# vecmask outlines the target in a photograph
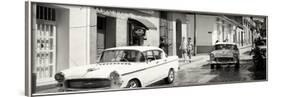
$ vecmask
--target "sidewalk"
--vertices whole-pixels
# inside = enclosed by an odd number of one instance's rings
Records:
[[[252,55],[250,55],[250,53],[252,49],[251,45],[247,46],[246,46],[239,48],[240,56],[240,60],[251,60],[252,59]]]
[[[192,68],[201,67],[201,66],[206,64],[207,61],[208,63],[209,57],[208,53],[204,53],[202,54],[197,54],[196,56],[192,56],[191,61],[191,63],[188,62],[189,60],[188,61],[187,59],[187,63],[183,63],[183,59],[181,58],[180,57],[179,63],[180,69]]]
[[[196,56],[192,56],[191,59],[191,63],[194,62],[199,61],[204,59],[209,55],[206,53],[202,54],[197,54]],[[185,59],[181,58],[180,57],[179,62],[183,62],[184,60]],[[189,61],[190,59],[188,57],[186,62],[190,62]],[[187,63],[187,64],[188,64],[189,63]]]

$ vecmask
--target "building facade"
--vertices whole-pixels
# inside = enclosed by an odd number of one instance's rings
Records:
[[[194,25],[196,25],[196,39],[197,53],[208,53],[212,50],[212,46],[217,42],[231,42],[239,44],[244,38],[243,39],[243,34],[244,30],[243,25],[238,22],[225,16],[215,15],[197,15],[199,14],[195,15],[196,19],[196,21]]]
[[[84,65],[95,64],[102,51],[108,48],[122,46],[140,45],[147,46],[153,46],[158,47],[160,43],[160,36],[166,37],[166,40],[171,43],[167,48],[167,53],[170,55],[176,55],[181,56],[179,48],[182,37],[194,37],[193,28],[193,16],[191,15],[180,13],[164,13],[160,11],[133,9],[97,7],[63,5],[43,4],[37,3],[32,5],[32,20],[33,50],[33,71],[37,77],[37,86],[42,86],[56,83],[54,80],[54,74],[62,70]]]
[[[165,52],[169,55],[176,55],[181,58],[182,53],[179,49],[183,38],[188,39],[190,37],[193,45],[194,54],[201,53],[208,53],[213,45],[218,41],[234,42],[241,45],[245,44],[251,44],[252,39],[251,38],[252,34],[251,29],[245,29],[251,26],[242,26],[237,20],[229,18],[225,16],[211,15],[206,15],[191,13],[150,10],[132,9],[97,7],[81,6],[59,5],[34,3],[32,6],[32,36],[33,44],[32,48],[33,66],[33,73],[35,73],[37,78],[37,86],[42,86],[56,83],[54,80],[54,74],[62,70],[79,66],[86,65],[95,64],[99,56],[103,50],[113,47],[137,45],[146,46],[152,46],[159,47],[161,40],[165,41],[169,45],[165,47]],[[247,19],[242,18],[246,21]]]

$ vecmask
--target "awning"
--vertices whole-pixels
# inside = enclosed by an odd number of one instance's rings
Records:
[[[143,26],[147,29],[153,30],[152,29],[156,30],[157,28],[154,24],[146,19],[134,18],[130,18],[128,19],[136,22],[137,22]]]

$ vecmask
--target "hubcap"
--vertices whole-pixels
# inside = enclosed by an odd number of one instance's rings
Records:
[[[135,81],[131,81],[133,82],[130,82],[130,84],[129,88],[136,88],[137,87],[137,83]]]
[[[170,81],[173,81],[174,79],[174,72],[172,71],[170,71],[170,73],[169,77]]]

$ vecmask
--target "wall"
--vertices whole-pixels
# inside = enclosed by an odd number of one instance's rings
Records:
[[[197,38],[193,36],[195,36],[194,30],[195,32],[194,27],[194,21],[195,23],[194,18],[195,15],[193,14],[186,14],[186,18],[187,28],[187,37],[190,37],[193,45],[194,46],[193,49],[196,49],[196,44],[194,40]]]
[[[56,59],[57,63],[56,63],[57,65],[56,72],[58,72],[65,69],[69,68],[69,10],[67,9],[61,8],[57,8],[57,26],[57,50],[56,48],[57,55]]]
[[[196,41],[197,47],[197,53],[208,53],[211,49],[213,40],[212,39],[213,35],[212,37],[212,34],[217,31],[215,30],[216,26],[216,16],[204,15],[196,15],[196,27],[197,37]],[[208,32],[212,32],[213,33],[208,33]]]
[[[181,43],[177,43],[177,39],[180,38],[181,41],[182,37],[186,37],[184,38],[187,39],[187,37],[191,37],[189,36],[188,35],[189,32],[192,36],[193,35],[191,33],[193,29],[188,29],[194,26],[190,26],[188,25],[193,25],[188,21],[191,21],[186,19],[190,19],[192,20],[192,17],[189,17],[187,18],[187,15],[182,13],[172,12],[168,12],[168,20],[170,21],[168,29],[169,29],[168,33],[170,34],[168,35],[173,37],[169,37],[169,40],[172,40],[172,45],[173,46],[169,47],[169,55],[177,55],[178,50],[179,50],[177,46],[178,45],[182,44]],[[177,20],[181,22],[182,23],[181,26],[181,37],[178,37],[177,38],[176,29],[176,22]]]
[[[116,46],[126,46],[127,44],[127,38],[128,40],[127,33],[127,21],[126,17],[120,17],[116,18],[116,23],[117,25],[116,26],[117,30],[116,28],[116,33],[119,33],[115,35],[117,36],[115,37],[119,37],[116,39]]]
[[[89,53],[90,57],[89,55],[90,59],[90,64],[92,64],[96,62],[97,56],[96,57],[97,53],[96,50],[98,49],[96,48],[97,44],[96,42],[97,42],[96,36],[97,38],[97,17],[96,10],[90,9],[90,37],[89,42],[90,40],[89,44],[90,42],[89,46],[90,44],[89,50],[90,48],[90,55]]]
[[[88,7],[83,7],[73,6],[69,7],[68,7],[70,11],[70,17],[69,21],[70,25],[69,37],[69,48],[70,52],[69,56],[70,60],[70,67],[85,65],[90,63],[87,61],[89,56],[88,55],[88,44],[89,40],[87,40],[89,35],[88,34],[88,29],[89,31],[88,25],[89,27],[88,22],[90,22],[90,20],[88,20]]]

